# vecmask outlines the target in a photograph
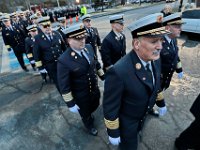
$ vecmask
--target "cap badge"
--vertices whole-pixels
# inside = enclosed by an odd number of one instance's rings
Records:
[[[139,63],[137,63],[136,66],[135,66],[137,70],[140,70],[141,68],[141,64]]]
[[[75,56],[75,52],[71,52],[71,56]]]
[[[163,18],[160,14],[158,17],[157,15],[157,21],[158,23],[162,23]]]

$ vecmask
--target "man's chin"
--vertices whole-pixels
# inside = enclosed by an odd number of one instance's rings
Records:
[[[160,54],[158,54],[158,55],[153,57],[153,60],[158,60],[160,58]]]

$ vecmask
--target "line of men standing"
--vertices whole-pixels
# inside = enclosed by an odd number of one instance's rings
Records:
[[[155,103],[159,108],[160,115],[164,115],[167,110],[162,92],[169,86],[173,72],[177,70],[179,79],[183,77],[182,69],[178,55],[178,48],[176,43],[176,39],[180,34],[182,21],[180,14],[173,14],[162,19],[162,13],[157,13],[140,19],[129,26],[133,39],[132,45],[133,49],[130,53],[126,55],[126,44],[125,35],[122,33],[124,25],[124,20],[123,15],[115,15],[110,17],[111,31],[105,38],[101,44],[100,38],[97,29],[91,26],[91,15],[82,16],[83,24],[79,24],[71,26],[62,30],[62,34],[56,31],[52,31],[50,17],[42,17],[36,20],[38,25],[34,24],[26,28],[31,36],[26,42],[32,48],[27,51],[29,60],[35,63],[44,79],[47,73],[54,82],[58,90],[69,108],[71,112],[80,114],[84,125],[90,134],[96,136],[98,132],[94,125],[94,117],[93,113],[99,106],[100,93],[98,85],[97,74],[105,82],[103,102],[104,118],[111,144],[116,145],[120,145],[121,150],[137,149],[137,136],[143,125],[146,117],[152,109]],[[21,35],[23,30],[10,24],[8,26],[5,22],[9,22],[9,17],[4,16],[3,20],[5,27],[2,32],[3,37],[10,36],[10,31],[15,30],[16,32],[13,37],[17,44],[6,43],[4,38],[5,45],[11,46],[18,57],[17,52],[24,53],[25,49],[23,43]],[[97,57],[97,48],[100,51],[103,64],[104,72],[102,69]],[[18,59],[23,69],[27,72],[27,69],[19,58]],[[32,17],[33,21],[36,18]],[[103,73],[106,72],[106,77]]]

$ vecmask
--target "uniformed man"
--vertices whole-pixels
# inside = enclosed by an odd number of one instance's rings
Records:
[[[19,11],[18,13],[19,19],[20,25],[21,23],[21,28],[25,31],[26,35],[27,37],[28,35],[28,30],[26,28],[28,27],[28,23],[29,24],[24,12],[23,11]]]
[[[32,14],[30,17],[30,19],[31,23],[29,24],[37,24],[35,25],[39,24],[37,22],[38,16],[36,14]]]
[[[59,18],[58,19],[59,24],[60,23],[62,31],[63,30],[65,29],[68,28],[67,24],[66,17],[61,17]]]
[[[159,93],[160,101],[161,102],[162,100],[164,104],[164,101],[163,90],[166,90],[169,86],[174,72],[176,71],[178,73],[178,77],[180,80],[183,76],[182,66],[181,63],[178,52],[178,48],[176,38],[179,37],[180,37],[181,30],[181,26],[183,23],[183,21],[181,19],[181,15],[180,13],[176,13],[167,16],[163,18],[163,23],[165,26],[166,30],[169,30],[171,33],[167,35],[164,36],[163,47],[163,48],[161,51],[160,57],[161,65],[161,92]],[[165,108],[165,111],[163,111],[159,112],[159,116],[160,114],[161,116],[165,114],[167,110],[167,108]]]
[[[91,15],[89,14],[85,14],[87,15],[82,16],[82,18],[81,18],[87,33],[86,44],[91,44],[94,50],[95,55],[97,56],[97,49],[100,49],[101,44],[101,40],[97,29],[98,28],[92,27],[91,22]]]
[[[131,52],[118,61],[114,66],[107,71],[105,82],[103,104],[104,118],[108,133],[111,144],[116,145],[120,144],[120,150],[136,150],[138,143],[138,132],[141,130],[148,112],[152,110],[153,107],[156,102],[157,92],[160,88],[160,64],[157,60],[160,56],[160,52],[162,48],[162,36],[168,32],[162,25],[162,13],[157,13],[142,18],[133,22],[128,28],[131,30],[132,38],[133,36],[132,45],[133,48]],[[159,103],[156,104],[160,107]]]
[[[2,19],[3,22],[5,26],[2,31],[2,36],[7,49],[10,53],[13,49],[15,56],[16,56],[19,63],[22,69],[27,72],[28,70],[24,63],[23,54],[26,54],[25,47],[25,40],[26,36],[23,30],[16,25],[11,25],[11,23],[9,15],[5,15]]]
[[[58,32],[62,35],[63,39],[65,39],[65,35],[63,34],[62,30],[64,30],[69,27],[67,25],[66,17],[60,17],[59,19],[58,17],[58,21],[60,24],[60,29],[59,27]],[[66,41],[65,42],[67,45]]]
[[[66,49],[65,44],[61,36],[58,32],[54,31],[52,31],[51,24],[48,16],[44,17],[40,17],[37,21],[42,32],[35,36],[35,43],[33,49],[34,56],[36,64],[41,74],[44,73],[48,72],[49,76],[54,82],[58,90],[59,91],[57,79],[57,62],[58,58],[63,52]]]
[[[178,138],[177,137],[175,141],[175,145],[177,149],[178,150],[187,150],[191,149],[198,150],[200,149],[200,117],[200,93],[194,102],[191,108],[190,107],[190,112],[194,115],[195,119],[190,125],[190,126],[183,131]]]
[[[83,24],[78,24],[71,26],[63,31],[68,41],[69,46],[67,49],[59,59],[58,62],[58,80],[60,91],[64,100],[69,108],[70,112],[79,113],[85,126],[91,135],[96,136],[98,132],[95,128],[93,122],[94,122],[94,118],[92,114],[98,107],[99,105],[100,93],[98,85],[98,82],[96,74],[98,71],[99,76],[103,76],[103,70],[98,65],[91,45],[85,44],[86,36],[86,31]]]
[[[36,25],[30,25],[26,28],[28,32],[28,33],[30,36],[29,38],[28,36],[25,40],[25,47],[27,55],[27,56],[32,67],[35,72],[36,70],[35,61],[33,55],[33,48],[35,41],[35,36],[38,34],[37,27]]]
[[[112,29],[110,33],[105,37],[102,43],[101,50],[102,51],[100,51],[103,64],[103,67],[105,71],[109,69],[113,65],[121,58],[126,54],[126,42],[125,35],[122,33],[124,28],[124,23],[123,14],[118,14],[120,15],[115,15],[110,17],[110,21]]]
[[[178,77],[180,80],[183,76],[182,66],[181,63],[178,52],[178,48],[176,38],[179,37],[180,37],[181,29],[183,22],[181,18],[181,14],[179,13],[174,13],[176,14],[172,14],[164,18],[163,23],[166,27],[166,30],[168,30],[172,33],[168,35],[165,35],[163,44],[163,48],[161,52],[161,58],[160,56],[161,62],[161,85],[162,89],[166,89],[169,87],[172,76],[175,71],[178,73]]]

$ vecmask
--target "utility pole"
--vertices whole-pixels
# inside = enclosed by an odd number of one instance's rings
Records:
[[[57,0],[57,4],[59,8],[60,6],[59,0]]]
[[[181,12],[183,1],[184,0],[180,0],[180,3],[178,12]]]

